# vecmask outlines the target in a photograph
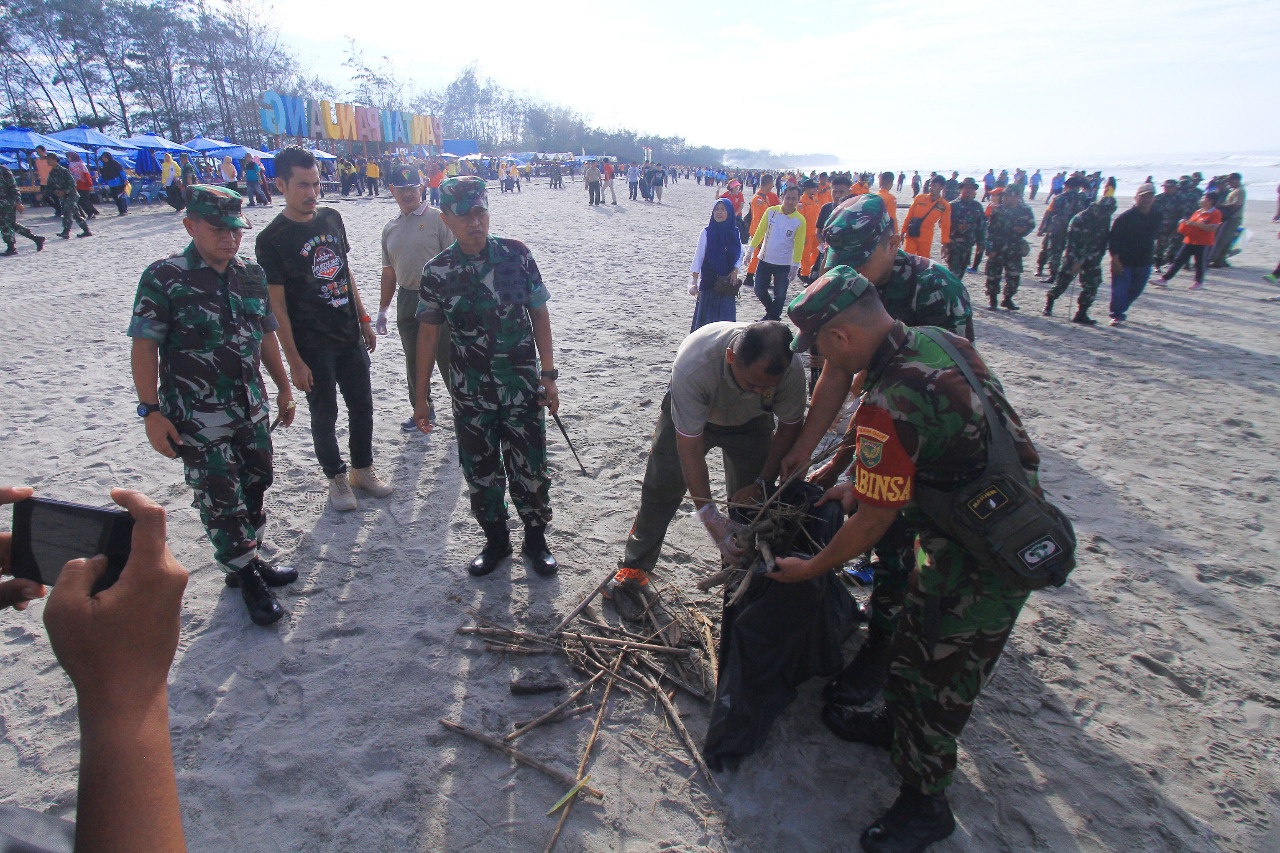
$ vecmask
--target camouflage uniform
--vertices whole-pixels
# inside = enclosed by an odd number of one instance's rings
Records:
[[[69,170],[60,165],[56,165],[50,171],[47,183],[49,194],[55,194],[59,192],[65,193],[58,197],[61,203],[62,234],[69,234],[73,219],[82,229],[82,233],[89,233],[86,217],[79,204],[79,199],[74,177]]]
[[[39,242],[36,236],[25,227],[16,222],[16,208],[21,198],[11,171],[6,167],[0,164],[0,240],[11,249],[15,246],[16,240],[15,233],[20,234],[35,242]]]
[[[947,267],[956,278],[962,280],[968,265],[973,256],[973,247],[983,245],[986,231],[986,221],[984,207],[977,201],[960,199],[951,203],[951,228]]]
[[[1154,256],[1154,266],[1159,268],[1171,263],[1181,244],[1181,237],[1177,232],[1183,200],[1176,188],[1173,192],[1163,192],[1155,196],[1151,214],[1157,217],[1158,225]]]
[[[1079,189],[1068,191],[1055,197],[1045,214],[1040,231],[1045,237],[1037,261],[1037,272],[1042,273],[1047,263],[1051,277],[1056,277],[1059,271],[1062,255],[1065,248],[1067,229],[1072,218],[1087,207],[1090,202],[1089,197]]]
[[[1018,289],[1023,268],[1023,259],[1029,252],[1029,245],[1025,238],[1035,227],[1035,220],[1030,208],[1019,200],[1016,206],[1006,206],[1001,201],[992,212],[986,236],[985,251],[987,256],[986,275],[986,291],[993,308],[1000,293],[1000,280],[1002,273],[1005,281],[1003,297],[1009,301]],[[1052,265],[1056,268],[1058,261],[1054,260]]]
[[[423,270],[417,321],[438,326],[447,322],[451,344],[449,376],[460,463],[468,483],[472,512],[486,532],[505,531],[507,516],[505,471],[514,505],[526,528],[545,528],[551,519],[544,416],[540,402],[538,361],[529,310],[545,307],[549,297],[531,253],[522,242],[490,236],[479,256],[466,256],[456,242],[429,262]],[[450,184],[442,185],[442,206],[461,216],[472,206],[466,199],[450,198]]]
[[[1107,251],[1111,219],[1117,204],[1113,197],[1104,197],[1091,205],[1072,219],[1068,228],[1065,262],[1048,297],[1050,304],[1064,293],[1076,275],[1075,264],[1080,263],[1081,292],[1078,301],[1079,312],[1086,312],[1093,303],[1102,280],[1101,262]]]
[[[217,563],[226,573],[234,572],[254,562],[267,523],[262,499],[273,478],[268,396],[259,371],[262,338],[278,328],[269,303],[266,278],[260,266],[236,256],[223,277],[206,265],[192,242],[185,251],[150,265],[141,276],[128,335],[160,342],[159,402],[162,414],[171,421],[181,437],[186,483],[194,489],[194,503],[213,545]]]
[[[906,600],[892,642],[892,664],[883,697],[893,726],[892,761],[906,783],[924,793],[936,793],[949,786],[956,763],[957,742],[980,692],[990,678],[1028,594],[1011,586],[948,538],[910,502],[916,480],[949,491],[979,476],[986,464],[985,416],[980,400],[946,354],[937,345],[899,321],[880,346],[868,367],[863,400],[855,421],[859,429],[854,496],[875,506],[904,507],[907,519],[920,529],[916,542],[919,569],[911,574]],[[1022,464],[1034,487],[1039,457],[1004,396],[1003,389],[968,342],[953,335],[952,344],[963,353],[1006,422],[995,428],[1011,428]],[[893,492],[876,488],[876,478],[905,479]]]

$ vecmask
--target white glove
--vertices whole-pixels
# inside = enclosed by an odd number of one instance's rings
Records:
[[[377,335],[384,335],[388,334],[388,309],[384,308],[378,312],[375,328]]]
[[[735,535],[739,527],[721,514],[715,504],[707,502],[697,513],[712,540],[725,558],[731,563],[736,563],[741,560],[745,553],[743,548],[738,544]]]
[[[798,276],[799,266],[794,265],[790,267],[788,281],[790,283],[794,282]]]

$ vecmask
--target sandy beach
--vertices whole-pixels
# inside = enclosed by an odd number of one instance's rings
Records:
[[[715,193],[688,180],[667,189],[662,206],[629,201],[589,208],[581,182],[551,192],[543,178],[519,194],[491,193],[493,232],[528,243],[550,291],[564,423],[592,475],[581,476],[559,432],[549,423],[558,578],[527,577],[519,565],[476,580],[461,568],[482,544],[466,499],[449,413],[430,437],[399,432],[409,412],[400,342],[392,330],[373,355],[376,466],[397,492],[346,515],[331,511],[311,446],[305,400],[294,427],[275,433],[275,484],[267,494],[269,557],[296,566],[303,577],[280,596],[289,616],[270,629],[256,628],[215,565],[179,465],[152,452],[136,416],[126,330],[141,269],[187,244],[178,214],[155,204],[118,219],[106,204],[92,239],[59,241],[47,207],[20,218],[52,241],[41,255],[20,238],[20,256],[1,259],[0,482],[32,485],[43,496],[102,505],[115,485],[143,490],[168,508],[171,547],[191,573],[170,692],[174,752],[187,839],[192,851],[541,851],[557,820],[544,815],[566,788],[440,726],[442,717],[497,735],[551,707],[554,696],[512,696],[508,682],[532,671],[580,681],[557,656],[504,656],[457,632],[471,608],[492,621],[547,630],[615,565],[636,507],[647,448],[675,351],[689,327],[688,265]],[[1280,428],[1279,288],[1260,280],[1280,259],[1272,195],[1255,186],[1245,221],[1255,236],[1230,269],[1210,271],[1203,290],[1189,293],[1186,271],[1165,291],[1147,288],[1121,331],[1105,328],[1108,280],[1099,294],[1097,329],[1071,325],[1065,298],[1053,319],[1039,316],[1046,287],[1024,273],[1019,313],[987,311],[980,275],[968,274],[978,348],[999,375],[1043,457],[1042,483],[1077,525],[1081,563],[1065,588],[1034,594],[964,736],[952,802],[960,827],[937,851],[1280,851]],[[615,694],[588,772],[606,799],[578,803],[557,849],[572,851],[845,851],[893,799],[899,781],[885,753],[836,740],[819,720],[821,682],[811,681],[774,729],[766,746],[712,788],[691,775],[688,756],[652,701]],[[0,801],[74,818],[78,745],[74,690],[52,656],[37,605],[0,614]],[[716,554],[686,502],[670,531],[656,582],[717,615],[719,595],[695,590]],[[329,201],[345,218],[365,305],[377,304],[380,229],[397,209],[388,198]],[[571,773],[593,722],[590,713],[528,734],[519,747]],[[677,694],[686,725],[699,740],[706,730],[707,706]],[[744,290],[738,319],[758,320],[761,306]],[[281,207],[249,212],[260,229]]]

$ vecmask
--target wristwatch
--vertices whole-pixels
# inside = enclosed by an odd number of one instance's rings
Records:
[[[143,419],[151,414],[159,412],[161,408],[159,404],[150,404],[142,402],[139,402],[137,408],[137,416]]]
[[[541,377],[554,382],[558,380],[559,372],[558,370],[542,370],[540,374]]]

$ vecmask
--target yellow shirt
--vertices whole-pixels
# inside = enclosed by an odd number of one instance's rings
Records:
[[[366,166],[366,171],[365,173],[366,177],[376,178],[380,178],[380,169],[377,163],[373,161],[369,161]]]

